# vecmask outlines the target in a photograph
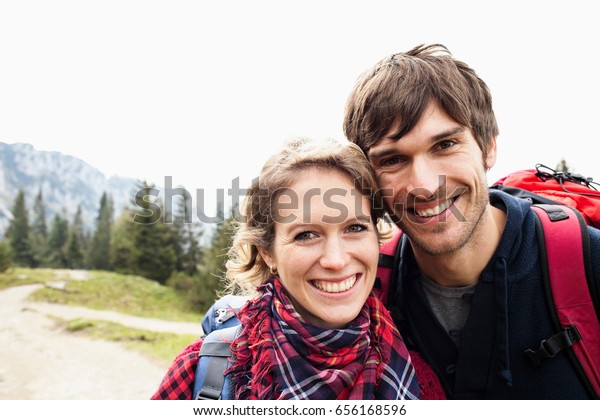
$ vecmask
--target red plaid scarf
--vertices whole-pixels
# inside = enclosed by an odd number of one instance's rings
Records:
[[[389,314],[380,301],[371,294],[357,318],[344,329],[324,329],[305,323],[294,309],[278,279],[275,278],[260,287],[261,297],[248,303],[238,315],[244,327],[241,334],[233,343],[235,357],[230,371],[233,375],[235,399],[415,399],[420,395],[417,378],[406,347]]]

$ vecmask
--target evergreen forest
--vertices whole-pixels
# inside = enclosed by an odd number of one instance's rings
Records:
[[[224,217],[222,209],[216,216],[221,222],[209,233],[201,223],[192,223],[190,204],[184,196],[173,207],[173,214],[165,214],[163,205],[159,199],[150,201],[152,185],[139,181],[136,197],[120,214],[115,214],[113,200],[109,192],[104,192],[98,204],[98,210],[93,229],[86,228],[79,207],[71,219],[57,213],[49,220],[41,190],[33,197],[27,197],[24,190],[20,189],[12,205],[12,218],[3,239],[0,239],[0,273],[13,267],[83,269],[113,271],[123,274],[138,275],[178,290],[188,302],[191,308],[204,311],[212,304],[218,292],[223,289],[222,280],[224,276],[225,264],[233,230],[234,216]]]

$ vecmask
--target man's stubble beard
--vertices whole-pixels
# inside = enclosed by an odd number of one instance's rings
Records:
[[[459,230],[457,240],[446,240],[443,242],[436,242],[436,238],[434,235],[439,235],[443,234],[447,227],[447,221],[440,223],[434,228],[428,231],[427,236],[434,236],[431,240],[427,241],[421,239],[418,229],[413,229],[413,226],[419,226],[419,224],[414,224],[406,217],[396,222],[397,226],[408,236],[413,247],[418,248],[428,255],[433,256],[439,256],[452,254],[462,249],[474,239],[474,246],[479,242],[480,238],[478,237],[483,227],[482,221],[488,209],[489,201],[489,196],[486,189],[485,194],[480,194],[475,202],[469,208],[471,209],[465,217],[463,215],[464,221],[457,220],[456,215],[449,217],[454,217],[453,223],[459,223],[463,227]],[[446,212],[452,213],[448,208]]]

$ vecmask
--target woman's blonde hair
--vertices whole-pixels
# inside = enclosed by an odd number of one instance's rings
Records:
[[[357,145],[348,142],[344,143],[332,140],[313,140],[301,138],[287,141],[280,151],[267,160],[261,171],[259,178],[255,179],[247,193],[233,239],[232,245],[228,252],[227,273],[227,292],[238,294],[253,294],[257,287],[271,276],[270,269],[259,253],[260,248],[270,253],[274,241],[276,220],[273,216],[272,210],[281,192],[291,186],[301,171],[312,168],[333,169],[346,174],[353,180],[358,191],[369,199],[372,219],[379,236],[387,234],[387,228],[382,231],[384,211],[375,175],[365,155]]]

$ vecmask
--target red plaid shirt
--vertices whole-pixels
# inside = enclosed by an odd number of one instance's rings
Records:
[[[192,399],[193,384],[199,355],[199,350],[203,342],[203,338],[201,338],[189,345],[175,358],[161,382],[158,389],[151,398],[153,400],[173,400],[180,399],[187,400]]]

